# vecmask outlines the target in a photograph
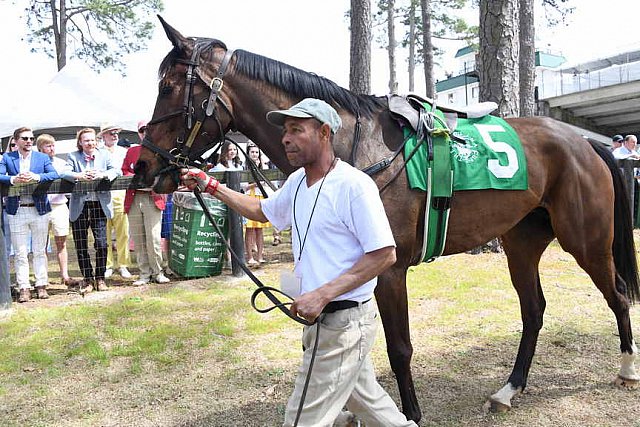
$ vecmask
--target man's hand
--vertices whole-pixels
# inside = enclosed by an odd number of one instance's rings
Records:
[[[219,184],[218,180],[208,175],[203,171],[199,169],[185,169],[180,170],[180,177],[182,184],[192,191],[197,187],[202,191],[206,192],[212,195],[214,195],[218,188]]]
[[[80,181],[88,182],[91,181],[95,180],[97,177],[97,172],[93,170],[85,170],[85,171],[77,173],[76,178]]]
[[[25,172],[22,172],[15,176],[13,182],[16,183],[25,183],[38,182],[39,180],[39,176],[29,171]]]
[[[319,315],[321,314],[323,309],[330,300],[324,297],[322,293],[317,289],[302,295],[296,298],[290,307],[290,311],[292,315],[301,317],[310,322],[314,322]]]

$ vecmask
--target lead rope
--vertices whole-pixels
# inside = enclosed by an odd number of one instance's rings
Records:
[[[200,190],[197,186],[194,190],[194,194],[202,209],[206,217],[213,226],[232,256],[244,271],[258,287],[252,294],[251,299],[251,304],[254,309],[261,313],[266,313],[276,308],[280,309],[286,315],[293,320],[306,326],[311,326],[316,323],[316,334],[308,371],[305,380],[295,420],[293,426],[297,427],[304,405],[318,346],[319,339],[320,325],[319,321],[310,322],[303,318],[292,315],[290,311],[287,307],[291,302],[281,302],[272,292],[280,293],[293,301],[291,297],[279,289],[264,285],[240,259],[233,249],[205,203]],[[255,301],[257,296],[262,293],[275,305],[265,308],[260,308],[256,306]]]

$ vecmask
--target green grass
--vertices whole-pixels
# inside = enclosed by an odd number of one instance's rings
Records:
[[[0,410],[6,410],[3,426],[195,425],[227,425],[278,426],[299,363],[301,327],[276,310],[262,315],[250,308],[249,298],[255,286],[247,279],[210,278],[189,286],[174,284],[161,290],[153,288],[115,299],[43,308],[18,306],[12,315],[0,320]],[[485,415],[480,409],[487,396],[501,387],[510,372],[521,334],[520,310],[503,255],[487,254],[472,256],[464,254],[411,268],[407,280],[412,334],[414,381],[425,418],[421,426],[530,426],[634,425],[608,422],[611,412],[621,410],[620,402],[635,402],[636,395],[611,390],[607,383],[617,371],[619,358],[615,321],[600,293],[569,256],[553,244],[541,264],[541,279],[548,305],[531,373],[529,393],[515,401],[516,409],[505,415]],[[372,356],[384,387],[397,399],[395,380],[390,371],[381,327]],[[277,268],[260,270],[264,283],[277,283]],[[90,399],[68,399],[67,393],[95,396]],[[631,312],[633,325],[638,325],[638,307]],[[263,297],[257,303],[263,307],[270,303]],[[640,410],[632,408],[630,416],[640,416]],[[35,407],[24,414],[23,405]]]
[[[14,374],[23,370],[36,371],[45,376],[58,374],[67,364],[96,365],[108,366],[117,358],[137,359],[143,358],[160,366],[178,364],[193,347],[206,347],[216,341],[234,336],[239,321],[250,313],[243,309],[239,303],[243,295],[231,289],[226,294],[218,289],[205,292],[175,290],[165,293],[149,293],[142,297],[128,298],[105,304],[87,304],[19,311],[1,323],[0,346],[4,351],[0,352],[0,374]],[[220,347],[220,357],[227,355],[236,346],[227,344]],[[139,369],[134,366],[131,371],[135,372]]]

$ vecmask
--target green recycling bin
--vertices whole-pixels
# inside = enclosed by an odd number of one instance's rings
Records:
[[[172,234],[170,240],[170,254],[169,265],[172,271],[186,278],[192,278],[213,276],[221,274],[226,246],[222,238],[207,218],[201,208],[193,193],[177,192],[173,196]],[[203,194],[205,203],[219,227],[223,230],[225,237],[228,233],[227,206],[211,196]]]

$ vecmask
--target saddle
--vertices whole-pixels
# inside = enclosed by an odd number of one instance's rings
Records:
[[[388,95],[388,107],[391,115],[404,125],[405,142],[410,134],[415,135],[416,146],[406,153],[405,161],[409,162],[422,143],[426,142],[425,174],[427,178],[423,244],[420,260],[428,262],[433,261],[443,253],[448,226],[448,222],[453,191],[453,170],[450,151],[450,139],[442,137],[443,130],[450,138],[464,144],[465,140],[453,134],[457,127],[459,117],[464,119],[471,118],[480,118],[489,114],[497,108],[497,104],[493,102],[484,102],[465,109],[457,109],[437,107],[442,116],[435,114],[436,106],[435,101],[412,94],[405,96]]]
[[[420,113],[424,109],[423,104],[427,103],[434,108],[437,106],[434,100],[414,94],[410,94],[403,96],[392,94],[387,96],[388,100],[388,107],[392,116],[400,120],[416,132],[419,131]],[[479,118],[489,114],[497,109],[498,105],[494,102],[483,102],[465,108],[455,109],[438,105],[437,108],[443,113],[447,127],[452,132],[456,129],[458,117],[467,118]]]

